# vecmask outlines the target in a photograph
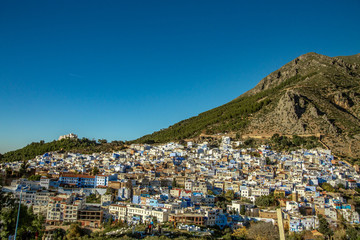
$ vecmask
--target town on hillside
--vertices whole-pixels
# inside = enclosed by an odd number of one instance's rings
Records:
[[[360,199],[359,194],[360,178],[358,169],[334,157],[329,149],[303,149],[287,152],[277,152],[265,145],[255,148],[243,148],[242,141],[234,141],[229,137],[223,136],[219,145],[214,147],[207,142],[168,143],[155,145],[141,144],[133,144],[121,151],[86,154],[66,152],[49,152],[24,162],[12,162],[0,163],[3,182],[2,192],[20,201],[22,205],[32,209],[34,215],[43,216],[44,229],[41,239],[58,239],[61,234],[66,235],[76,222],[79,228],[94,232],[102,232],[103,238],[108,237],[136,236],[140,237],[165,235],[170,237],[176,232],[198,237],[222,237],[218,233],[228,234],[233,239],[255,238],[251,235],[251,228],[257,225],[272,226],[275,230],[275,239],[306,232],[306,239],[325,238],[332,236],[335,230],[343,225],[356,226],[360,221],[359,210]],[[9,231],[8,236],[14,236],[13,232]],[[25,223],[20,221],[19,227]]]

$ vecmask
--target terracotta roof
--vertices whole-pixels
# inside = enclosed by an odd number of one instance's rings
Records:
[[[61,174],[61,177],[65,177],[80,178],[95,178],[95,176],[93,176],[82,174]]]
[[[324,235],[316,230],[312,230],[311,233],[315,236],[322,236]]]
[[[64,198],[58,197],[51,197],[52,200],[56,201],[60,201],[64,200]]]
[[[125,208],[128,206],[116,204],[111,204],[110,206],[120,207]]]

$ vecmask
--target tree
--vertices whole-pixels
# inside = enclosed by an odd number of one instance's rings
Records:
[[[14,217],[16,204],[15,203],[15,199],[11,197],[10,193],[6,193],[2,191],[2,178],[0,181],[0,211],[1,209],[0,216],[0,230],[1,228],[0,237],[2,238],[6,238],[10,235],[12,230],[13,230],[12,235],[15,230],[15,229],[11,227],[14,224],[16,224],[13,215]]]
[[[344,214],[338,214],[338,229],[346,229],[347,225],[346,227],[346,220],[343,215]]]
[[[273,134],[273,136],[271,137],[271,141],[276,143],[279,142],[280,137],[278,133],[277,133]]]
[[[266,162],[266,165],[271,165],[272,163],[272,162],[269,157],[267,157],[265,158]]]
[[[99,171],[98,167],[94,167],[92,170],[92,175],[96,175],[100,172]]]
[[[318,215],[319,221],[319,226],[318,231],[328,237],[329,237],[333,235],[333,232],[330,227],[328,222],[322,215]]]
[[[107,142],[107,140],[105,139],[98,139],[98,142],[101,144],[106,144]]]
[[[172,185],[173,188],[176,188],[177,186],[176,180],[177,179],[173,178]]]
[[[269,240],[278,239],[279,237],[279,233],[277,227],[276,227],[271,223],[263,222],[259,222],[251,225],[248,231],[248,236],[250,239],[263,240]]]
[[[322,184],[321,187],[322,188],[326,191],[329,192],[335,192],[334,186],[333,188],[328,182],[327,184],[326,182]]]
[[[212,190],[208,190],[207,193],[209,195],[214,195],[214,192]]]
[[[144,142],[146,144],[153,144],[156,142],[152,139],[150,139]]]
[[[261,196],[256,198],[255,203],[258,206],[264,207],[268,207],[273,205],[275,204],[275,200],[273,195],[268,195],[266,196]]]
[[[225,201],[222,201],[218,200],[215,205],[218,207],[224,209],[222,210],[226,210],[226,208],[227,206]]]
[[[302,240],[305,232],[295,233],[297,232],[291,232],[287,237],[286,235],[286,239],[291,240]]]
[[[6,193],[1,190],[3,189],[2,182],[3,182],[1,176],[0,179],[0,210],[7,207],[14,206],[15,204],[15,200],[16,199],[12,198],[11,193]],[[1,226],[0,224],[0,228],[1,230]],[[0,223],[1,225],[1,220]]]
[[[66,239],[70,240],[77,239],[81,239],[81,235],[82,237],[84,234],[84,230],[80,227],[78,223],[72,223],[67,231],[66,238]]]
[[[232,235],[233,238],[239,240],[246,240],[247,238],[248,231],[247,230],[245,227],[241,227],[243,228],[239,228],[234,231]]]
[[[53,235],[53,239],[56,240],[63,240],[66,235],[66,231],[61,228],[56,228],[54,231]]]
[[[187,146],[187,142],[184,140],[182,138],[179,142],[179,144],[185,146],[186,147]]]
[[[105,193],[105,195],[112,195],[114,191],[113,190],[112,188],[108,187]]]
[[[33,175],[29,177],[28,180],[35,181],[40,181],[40,180],[42,176],[40,175]]]
[[[19,171],[19,176],[22,177],[27,173],[27,169],[29,166],[29,165],[27,160],[24,160],[21,165]]]
[[[111,220],[113,220],[111,216],[104,224],[104,228],[109,231],[111,228],[113,221]]]
[[[346,240],[348,239],[346,235],[346,231],[343,229],[337,229],[335,232],[333,237],[335,238],[333,239],[342,240]]]
[[[351,226],[350,225],[346,231],[346,235],[347,234],[349,240],[358,240],[360,235],[360,231],[355,228]]]
[[[244,143],[245,146],[253,147],[255,144],[255,140],[253,138],[249,138],[245,140]]]
[[[44,216],[38,216],[34,214],[31,207],[29,208],[25,205],[21,204],[20,209],[20,214],[17,233],[20,239],[29,239],[33,236],[37,234],[41,237],[43,232]],[[15,232],[15,228],[16,224],[18,209],[18,204],[15,203],[2,209],[0,217],[1,226],[1,230],[0,237],[3,238],[7,238]]]
[[[245,215],[246,211],[245,205],[241,205],[240,210],[240,215]]]
[[[7,167],[5,171],[6,177],[4,178],[10,177],[12,174],[12,169],[9,167]]]
[[[115,140],[111,142],[111,145],[118,146],[123,146],[124,144],[124,142],[122,141]]]
[[[86,198],[86,202],[89,203],[100,203],[101,201],[101,197],[96,195],[97,194],[92,194],[87,197]]]
[[[226,201],[230,202],[235,198],[235,194],[233,190],[228,190],[227,192],[226,190],[225,197]]]

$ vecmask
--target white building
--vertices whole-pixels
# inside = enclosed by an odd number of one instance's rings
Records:
[[[76,139],[79,137],[75,134],[71,133],[69,134],[60,136],[58,139],[58,140],[67,139]]]

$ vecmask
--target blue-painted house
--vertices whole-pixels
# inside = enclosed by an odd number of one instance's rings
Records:
[[[60,186],[61,185],[65,185],[77,187],[88,188],[94,188],[95,186],[95,176],[84,175],[80,174],[62,174],[59,179]]]

